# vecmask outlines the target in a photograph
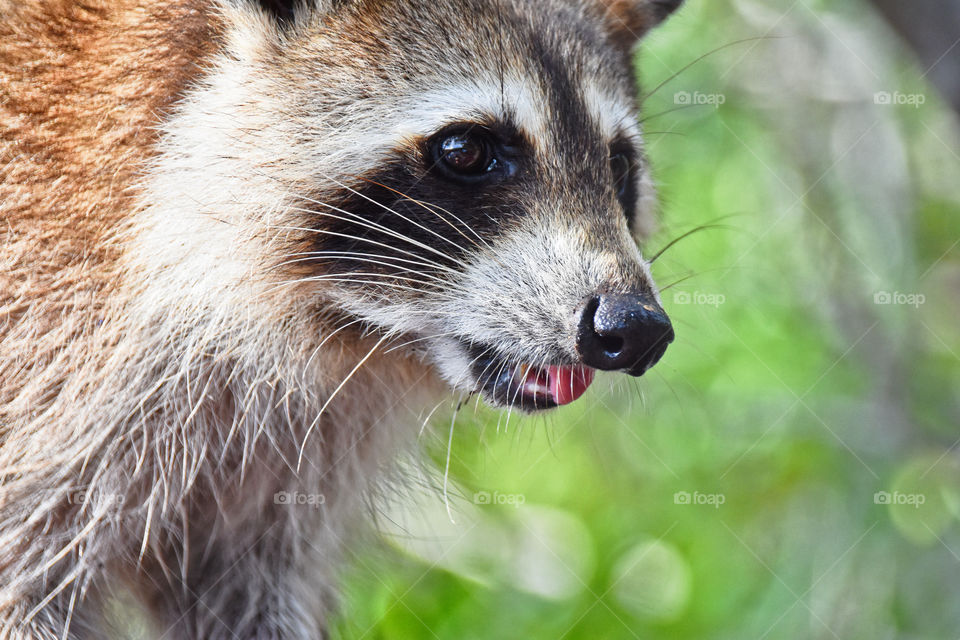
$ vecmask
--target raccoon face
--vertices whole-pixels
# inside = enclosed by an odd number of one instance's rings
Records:
[[[491,404],[537,411],[573,402],[588,388],[596,370],[617,370],[639,377],[659,360],[675,336],[636,240],[648,224],[653,194],[636,113],[636,88],[628,54],[633,38],[675,8],[678,2],[553,0],[531,3],[518,0],[453,2],[360,2],[322,16],[289,15],[285,65],[308,71],[289,91],[300,98],[288,111],[303,139],[292,144],[303,156],[325,157],[323,171],[302,165],[309,177],[289,190],[296,194],[297,228],[303,229],[295,268],[317,283],[317,294],[372,330],[395,335],[399,347],[431,363],[456,390],[481,393]]]
[[[433,367],[456,391],[481,393],[491,404],[537,411],[573,402],[589,387],[596,370],[622,371],[638,377],[658,361],[675,336],[637,242],[649,225],[654,196],[636,113],[638,106],[630,53],[636,39],[678,6],[680,0],[346,0],[317,3],[260,2],[224,10],[240,25],[232,37],[231,54],[219,64],[231,72],[207,81],[181,115],[179,133],[194,154],[213,148],[204,168],[230,166],[222,172],[247,199],[269,200],[260,213],[232,193],[222,199],[246,216],[286,230],[270,239],[270,271],[309,289],[320,319],[333,310],[363,330],[390,338],[382,348],[401,351]],[[189,108],[243,124],[200,147],[184,131],[200,129],[205,117],[190,116]],[[240,163],[257,167],[245,179]],[[318,336],[330,329],[317,320]]]

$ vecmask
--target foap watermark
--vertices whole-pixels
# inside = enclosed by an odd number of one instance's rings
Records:
[[[702,493],[698,491],[690,492],[684,491],[680,491],[675,493],[673,498],[674,504],[680,505],[711,506],[717,509],[726,502],[725,495],[721,493],[711,494]]]
[[[916,508],[926,503],[926,495],[920,493],[912,494],[902,493],[898,491],[891,492],[879,491],[874,494],[874,503],[880,505],[903,505],[912,506]]]
[[[274,494],[274,502],[277,505],[294,506],[306,506],[319,509],[326,501],[325,494],[280,491]]]
[[[126,499],[126,495],[121,493],[108,493],[96,491],[78,490],[71,492],[68,496],[68,500],[69,504],[83,506],[94,505],[109,506],[120,505],[124,503]]]
[[[926,298],[924,294],[883,291],[879,291],[874,293],[874,303],[877,305],[894,305],[911,306],[918,308],[926,302]]]
[[[525,494],[511,494],[501,493],[497,491],[491,492],[482,490],[475,493],[473,497],[474,504],[479,505],[509,505],[518,508],[526,502]]]
[[[675,93],[674,98],[675,104],[683,106],[699,106],[708,105],[717,108],[726,103],[726,96],[722,93],[714,93],[710,94],[697,91],[693,92],[682,91]]]
[[[673,297],[674,303],[678,305],[697,305],[710,306],[717,308],[726,303],[726,298],[724,294],[695,291],[696,292],[676,291]]]
[[[916,93],[910,94],[897,91],[890,92],[888,91],[881,91],[874,94],[874,103],[883,106],[910,106],[918,108],[927,102],[926,95],[921,93]]]

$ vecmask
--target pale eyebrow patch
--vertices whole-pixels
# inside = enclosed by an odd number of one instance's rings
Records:
[[[437,84],[423,91],[416,90],[387,99],[366,103],[347,118],[347,125],[327,128],[324,136],[311,139],[299,159],[304,170],[344,179],[370,171],[390,160],[397,149],[408,149],[450,125],[458,123],[487,123],[493,121],[509,122],[532,143],[538,153],[549,155],[551,151],[550,121],[546,106],[547,101],[538,82],[532,78],[526,81],[517,76],[505,76],[502,83],[497,75],[491,74],[484,78]]]
[[[642,134],[635,105],[621,96],[605,90],[593,82],[586,81],[584,88],[584,103],[591,118],[596,122],[608,141],[612,140],[617,137],[625,137],[639,144],[642,138]]]
[[[502,82],[496,77],[483,82],[472,82],[438,87],[416,97],[416,102],[408,102],[404,109],[404,116],[397,126],[396,135],[401,138],[430,136],[444,126],[454,123],[493,119],[501,121],[510,121],[536,145],[544,144],[548,138],[548,119],[545,107],[546,100],[534,80],[525,81],[516,77],[505,77]]]

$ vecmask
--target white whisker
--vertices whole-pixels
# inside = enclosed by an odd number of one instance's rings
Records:
[[[306,447],[309,438],[325,411],[347,383],[360,369],[383,343],[390,338],[390,334],[385,334],[358,363],[344,379],[334,390],[323,405],[307,429],[300,447],[297,464],[297,472],[301,468]]]
[[[453,246],[459,251],[464,251],[463,247],[452,240],[442,235],[418,222],[407,217],[388,206],[339,181],[332,180],[337,184],[354,194],[416,226],[424,231]],[[452,259],[451,257],[436,249],[430,247],[436,254],[444,256],[448,259]],[[418,243],[426,249],[429,245]],[[416,242],[408,238],[408,242]]]
[[[451,523],[456,524],[451,511],[448,490],[449,475],[452,450],[452,444],[454,431],[456,420],[463,397],[463,395],[461,395],[456,408],[451,419],[444,475],[443,484],[443,495],[448,517]]]

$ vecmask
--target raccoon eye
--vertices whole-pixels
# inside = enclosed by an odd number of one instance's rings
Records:
[[[616,153],[610,157],[610,164],[614,182],[614,187],[618,198],[622,200],[627,196],[630,185],[630,179],[632,175],[633,164],[631,159],[626,153]]]
[[[436,165],[447,172],[459,177],[473,178],[482,176],[495,168],[497,164],[493,151],[493,145],[488,136],[478,132],[467,131],[440,137],[434,144],[433,154]]]

